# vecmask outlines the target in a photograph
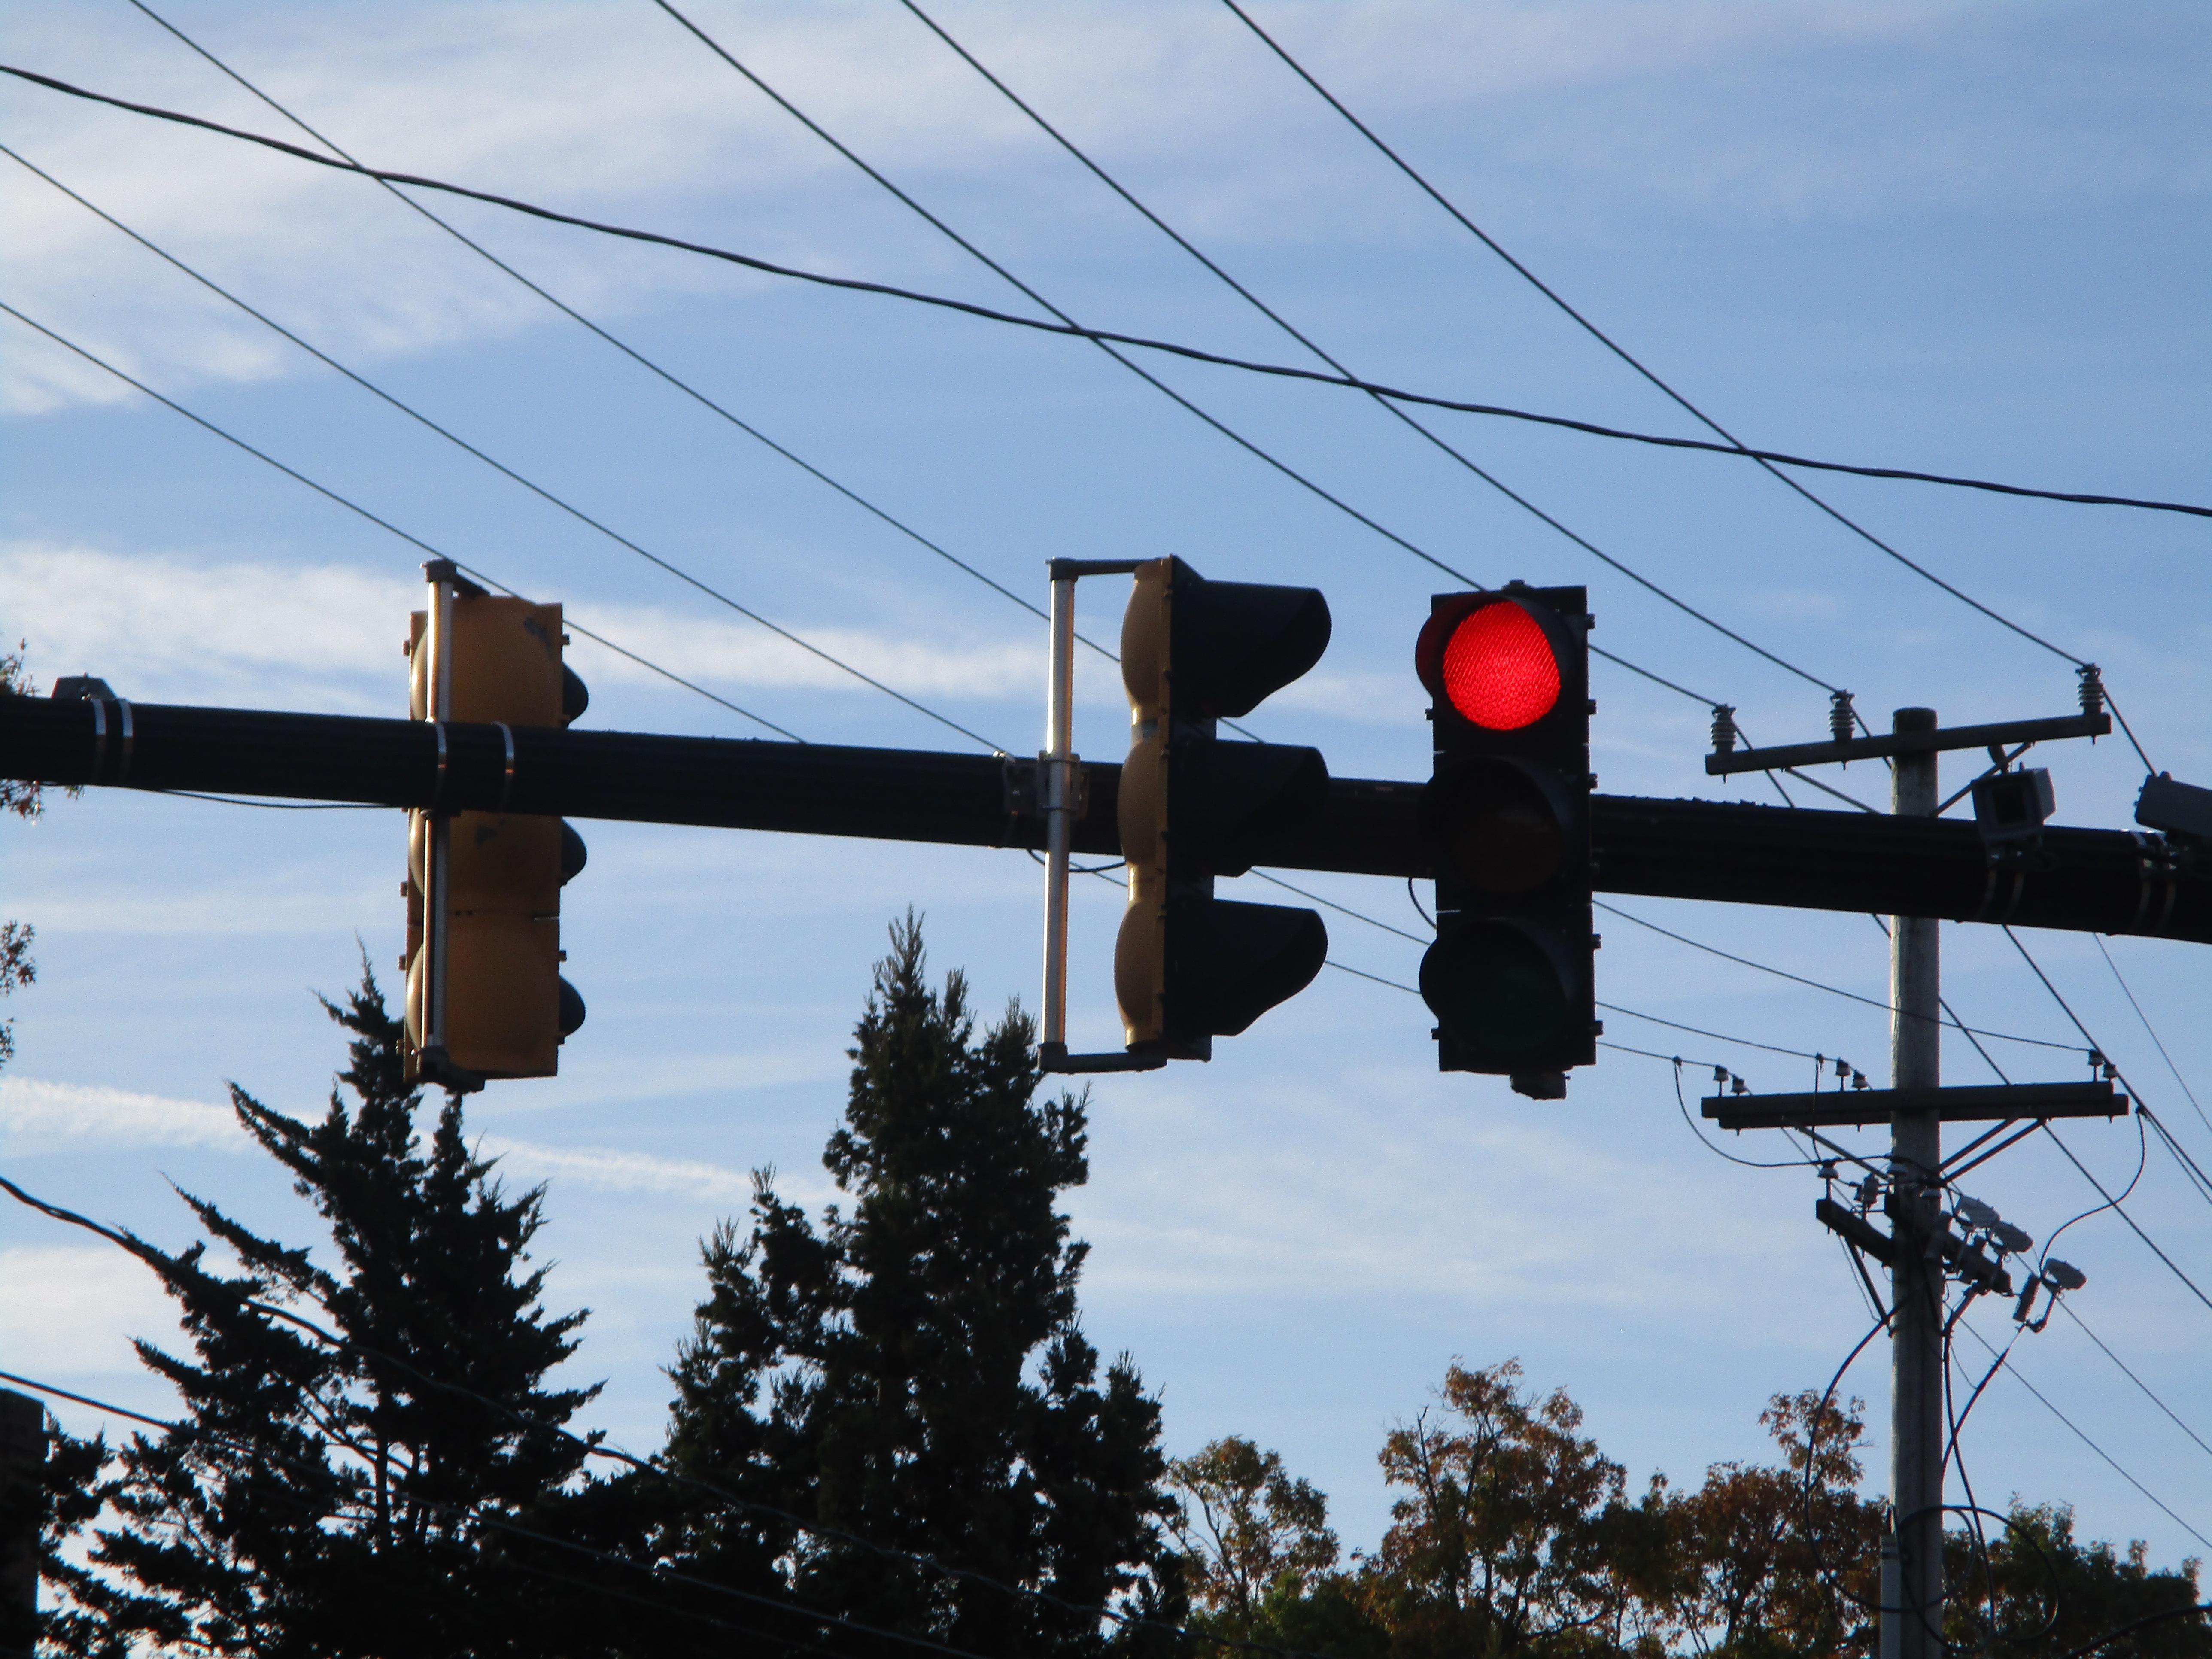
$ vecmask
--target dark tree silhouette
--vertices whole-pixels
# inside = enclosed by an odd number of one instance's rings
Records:
[[[702,1504],[671,1530],[663,1546],[693,1572],[883,1629],[921,1635],[983,1656],[1085,1653],[1118,1640],[1097,1613],[1111,1602],[1180,1615],[1173,1558],[1164,1540],[1158,1407],[1126,1358],[1103,1368],[1079,1327],[1076,1287],[1086,1247],[1072,1240],[1057,1195],[1086,1179],[1084,1101],[1066,1094],[1040,1098],[1030,1023],[1015,1008],[978,1037],[962,975],[933,991],[925,980],[922,932],[912,915],[897,927],[857,1030],[848,1107],[823,1160],[845,1197],[817,1225],[759,1174],[749,1231],[726,1224],[703,1248],[709,1292],[672,1374],[676,1388],[668,1465],[825,1528],[959,1565],[977,1577],[955,1577],[753,1514]],[[799,1618],[770,1627],[856,1653],[893,1650]],[[1050,1593],[1073,1612],[1005,1592],[981,1579]]]

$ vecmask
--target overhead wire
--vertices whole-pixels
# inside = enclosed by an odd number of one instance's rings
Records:
[[[1881,1010],[1886,1013],[1893,1012],[1888,1003],[1747,958],[1692,939],[1604,902],[1594,901],[1594,907],[1704,952],[1802,985]],[[1991,1039],[2069,1052],[2079,1052],[2076,1045],[1970,1027],[1952,1019],[1918,1014],[1916,1018]]]
[[[1004,746],[915,699],[767,617],[626,535],[494,456],[342,362],[112,216],[1,143],[0,151],[145,249],[366,392],[550,505],[710,599],[900,703],[995,753],[1007,753]]]
[[[982,1656],[902,1632],[883,1629],[809,1607],[799,1601],[762,1595],[521,1526],[501,1514],[483,1512],[467,1504],[410,1493],[408,1500],[416,1506],[642,1575],[654,1582],[696,1589],[772,1609],[825,1628],[846,1629],[951,1656],[953,1659],[982,1659]],[[268,1449],[202,1425],[160,1418],[20,1374],[0,1370],[0,1381],[118,1419],[219,1447],[264,1469],[282,1473],[289,1460],[272,1455]],[[434,1541],[497,1566],[552,1578],[576,1589],[709,1625],[744,1636],[762,1637],[794,1651],[827,1653],[819,1644],[735,1624],[702,1612],[628,1594],[588,1579],[532,1569],[518,1559],[487,1557],[480,1548],[455,1539]],[[349,1441],[341,1441],[349,1450],[362,1451]]]
[[[1048,612],[781,442],[562,300],[389,181],[380,178],[374,180],[392,197],[611,346],[738,430],[762,444],[904,537],[1040,619],[1049,621]],[[128,0],[129,3],[257,100],[348,162],[359,166],[357,158],[155,10],[143,0]],[[1077,641],[1109,660],[1118,660],[1115,653],[1079,632]]]
[[[521,1429],[548,1434],[590,1457],[611,1462],[639,1474],[704,1494],[730,1510],[770,1519],[830,1543],[840,1544],[1041,1606],[1106,1620],[1128,1628],[1151,1628],[1181,1639],[1202,1634],[1148,1615],[1079,1603],[1051,1591],[1012,1583],[929,1554],[874,1540],[842,1528],[813,1522],[775,1505],[744,1498],[710,1480],[681,1473],[610,1444],[599,1435],[580,1435],[557,1423],[538,1419],[497,1398],[428,1372],[403,1358],[329,1329],[290,1309],[253,1297],[225,1281],[198,1272],[201,1288],[225,1296],[240,1306],[297,1329],[337,1351],[356,1354],[389,1367],[421,1387],[479,1405]],[[159,1274],[169,1259],[137,1237],[38,1196],[1,1174],[0,1191],[31,1210],[92,1234],[132,1255]],[[1285,1659],[1328,1659],[1328,1656],[1253,1641],[1206,1635],[1202,1638],[1217,1646]],[[831,1622],[946,1653],[957,1659],[981,1657],[933,1641],[830,1619]],[[818,1618],[811,1609],[793,1608],[811,1618]],[[757,1599],[724,1586],[742,1599]]]
[[[95,354],[1,300],[0,311],[240,450],[272,467],[325,498],[435,558],[451,558],[449,555],[349,498],[310,477],[154,388]],[[792,740],[802,741],[788,730],[680,677],[587,628],[564,613],[564,625],[669,680],[702,695],[750,720]],[[512,595],[517,591],[461,561],[453,560],[456,567],[479,581]]]
[[[2175,1063],[2100,936],[2092,933],[2092,938],[2117,982],[2159,1052],[2163,1061],[2208,1131],[2212,1131],[2212,1117],[2208,1117],[2190,1085]]]
[[[713,246],[638,228],[611,225],[450,182],[337,159],[283,141],[205,119],[98,93],[15,66],[0,64],[0,71],[54,90],[155,118],[173,121],[279,150],[317,165],[359,174],[383,183],[441,191],[579,228],[684,250],[774,274],[840,288],[880,293],[946,307],[994,320],[1088,339],[1189,412],[1296,483],[1400,547],[1473,587],[1486,586],[1377,521],[1262,448],[1114,349],[1116,343],[1239,367],[1333,381],[1336,378],[1279,366],[1253,363],[1163,341],[1083,327],[1070,321],[1046,322],[944,296],[928,295],[885,284],[799,270]],[[1592,653],[1687,699],[1711,708],[1717,700],[1599,646]],[[854,156],[861,167],[996,270],[1001,269]],[[1350,389],[1389,395],[1398,389],[1358,384]],[[1506,412],[1488,405],[1466,404],[1474,412]],[[731,58],[732,64],[775,97],[773,91]],[[2127,726],[2116,700],[2107,698],[2114,714]],[[1006,279],[1036,297],[1009,273]],[[1455,400],[1428,399],[1444,407]]]
[[[2108,1453],[2027,1378],[2016,1364],[2008,1364],[2004,1370],[2103,1462],[2183,1529],[2210,1548],[2212,1541],[2186,1521]],[[1999,1351],[1970,1322],[1962,1321],[1959,1324],[1994,1357]]]
[[[2115,1197],[2106,1191],[2046,1121],[2043,1125],[2044,1133],[2106,1201],[2106,1206],[2120,1218],[2201,1303],[2212,1311],[2212,1299],[2148,1233],[2122,1204],[2126,1194]],[[2014,947],[2093,1051],[2109,1059],[2109,1052],[2104,1049],[2008,924],[2002,928]],[[2212,1200],[2202,1183],[2203,1173],[2159,1125],[2160,1141],[2185,1170],[2199,1178],[2198,1196]],[[2114,1063],[2113,1071],[2132,1096],[2139,1124],[2158,1122],[2139,1092]],[[2140,1164],[2136,1179],[2140,1179],[2142,1170]]]
[[[2208,1455],[2212,1455],[2212,1446],[2175,1412],[2081,1318],[2070,1298],[2062,1297],[2057,1299],[2059,1307],[2148,1399]]]
[[[61,93],[270,148],[321,167],[358,174],[384,183],[435,190],[595,232],[670,246],[763,271],[838,288],[875,292],[927,303],[1006,323],[1090,339],[1119,363],[1271,467],[1377,533],[1472,587],[1486,586],[1389,529],[1246,438],[1114,349],[1111,332],[1085,328],[1065,318],[1054,323],[880,283],[807,271],[662,234],[587,219],[495,193],[323,155],[283,141],[190,115],[91,91],[27,70],[0,64],[0,71]],[[741,73],[928,221],[1048,311],[1054,308],[812,122],[672,9],[666,9]],[[1686,698],[1710,706],[1714,700],[1598,647],[1594,653]],[[1218,356],[1130,335],[1121,343],[1200,358]]]
[[[1564,416],[1416,392],[1353,377],[1243,358],[1173,341],[1091,327],[1065,320],[1049,322],[944,295],[792,266],[638,228],[615,225],[428,177],[338,161],[272,137],[194,116],[97,92],[18,66],[0,64],[0,72],[62,94],[263,145],[320,165],[380,180],[450,193],[604,234],[647,242],[730,262],[770,275],[919,303],[1043,333],[1146,349],[1266,376],[1294,379],[1425,406],[1543,424],[1618,440],[1871,477],[1910,480],[2068,502],[2114,506],[2212,517],[2212,507],[2132,497],[2064,492],[1948,475],[1831,461],[1610,427]]]
[[[1348,368],[1257,295],[1154,211],[1011,88],[914,0],[900,3],[967,64],[1109,190],[1256,311],[1349,383],[1358,380]],[[1519,494],[1376,388],[1367,394],[1382,409],[1467,471],[1613,568],[1714,631],[1800,678],[1832,693],[1838,688],[1724,625],[1584,538]]]
[[[1990,619],[2080,669],[2085,660],[2010,619],[1912,559],[1778,467],[1776,460],[1751,449],[1596,325],[1481,228],[1401,155],[1252,18],[1238,0],[1221,0],[1230,11],[1301,80],[1439,207],[1595,339],[1694,419],[1832,520],[1893,560]],[[2107,704],[2148,771],[2156,771],[2118,705],[2108,695]]]

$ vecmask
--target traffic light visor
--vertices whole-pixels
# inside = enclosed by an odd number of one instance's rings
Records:
[[[1559,654],[1544,625],[1529,609],[1513,599],[1499,597],[1475,605],[1453,618],[1448,611],[1432,618],[1420,641],[1419,665],[1422,679],[1464,719],[1487,731],[1520,731],[1543,719],[1557,706],[1563,684]]]

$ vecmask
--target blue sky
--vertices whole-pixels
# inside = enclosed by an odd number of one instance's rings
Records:
[[[1271,4],[1256,15],[1524,263],[1747,440],[1839,459],[2202,501],[2212,491],[2212,30],[2200,9],[2140,4]],[[1227,1432],[1260,1438],[1328,1491],[1348,1546],[1370,1547],[1386,1523],[1374,1453],[1456,1356],[1566,1385],[1634,1483],[1764,1452],[1755,1414],[1771,1393],[1821,1385],[1867,1323],[1834,1241],[1811,1221],[1811,1176],[1724,1163],[1685,1127],[1670,1066],[1608,1050],[1562,1105],[1439,1074],[1418,999],[1329,972],[1218,1057],[1093,1086],[1092,1182],[1070,1200],[1092,1245],[1085,1319],[1095,1340],[1129,1351],[1164,1401],[1170,1450]],[[1013,751],[1035,747],[1042,721],[1042,625],[626,360],[363,181],[34,88],[0,88],[0,142],[374,381],[647,548]],[[1335,617],[1328,658],[1252,722],[1268,737],[1319,745],[1339,775],[1415,777],[1427,764],[1412,664],[1428,593],[1450,584],[1296,487],[1090,349],[887,301],[789,284],[464,204],[438,211],[614,333],[993,579],[1042,604],[1043,559],[1180,555],[1210,575],[1312,583]],[[827,1195],[818,1152],[844,1099],[844,1047],[885,928],[909,904],[926,914],[934,963],[970,973],[981,1001],[1036,998],[1040,881],[1018,854],[584,824],[592,864],[564,905],[570,976],[592,1016],[554,1080],[495,1087],[471,1103],[515,1180],[545,1180],[555,1306],[592,1309],[579,1374],[608,1380],[594,1418],[620,1442],[649,1448],[668,1389],[658,1370],[689,1320],[696,1242],[773,1164],[788,1193]],[[34,923],[41,977],[15,999],[19,1058],[0,1081],[0,1158],[54,1199],[180,1243],[186,1217],[167,1182],[295,1233],[301,1208],[216,1106],[234,1080],[299,1112],[318,1111],[341,1054],[310,994],[351,983],[357,937],[389,985],[402,925],[396,815],[255,811],[112,793],[1,830],[0,911]],[[1044,9],[948,4],[940,21],[1139,197],[1355,369],[1431,390],[1674,433],[1687,420],[1425,200],[1267,54],[1225,9],[1183,1]],[[179,4],[172,20],[363,159],[784,260],[1019,307],[1011,295],[644,3],[561,6]],[[420,554],[1,318],[0,625],[42,678],[89,669],[139,700],[398,714]],[[0,297],[288,464],[539,599],[809,740],[957,748],[963,740],[781,643],[374,400],[0,156],[9,227]],[[1851,688],[1877,724],[1909,702],[1951,722],[2060,713],[2073,675],[1743,465],[1470,418],[1435,423],[1467,453],[1607,553],[1819,678]],[[701,3],[703,26],[862,155],[1056,303],[1097,325],[1300,362],[1289,343],[1054,148],[890,0],[831,6]],[[2028,629],[2100,665],[2146,749],[2177,776],[2212,782],[2212,613],[2201,520],[2002,500],[1916,485],[1815,480],[1817,489],[1898,549]],[[1597,641],[1739,709],[1762,742],[1826,732],[1826,693],[1716,635],[1598,562],[1358,399],[1185,364],[1152,365],[1166,381],[1344,501],[1482,581],[1588,582]],[[2019,1370],[2180,1517],[2178,1522],[2005,1378],[1977,1408],[1962,1444],[1982,1502],[2064,1498],[2086,1533],[2203,1553],[2212,1462],[2063,1316],[2015,1351]],[[129,1263],[18,1212],[0,1217],[0,1346],[9,1367],[150,1408],[125,1334],[167,1328],[158,1296]],[[1626,1007],[1784,1048],[1841,1054],[1881,1079],[1886,1019],[1878,1010],[1723,963],[1617,918],[1605,922],[1600,995]],[[11,19],[11,60],[143,100],[289,137],[278,118],[121,0],[43,7]],[[2201,1435],[2212,1314],[2110,1215],[2081,1223],[2059,1248],[2087,1273],[2087,1323]],[[1881,934],[1866,917],[1624,900],[1621,908],[1689,936],[1877,999],[1887,992]],[[1595,765],[1608,791],[1757,798],[1705,779],[1705,708],[1600,664]],[[2086,936],[2023,934],[2081,1018],[2201,1164],[2212,1133]],[[2112,957],[2197,1099],[2212,1100],[2211,975],[2197,947],[2117,939]],[[1972,1023],[2071,1045],[2073,1028],[2000,933],[1945,928],[1946,992]],[[617,729],[757,734],[727,710],[578,641],[570,658]],[[2039,1237],[2095,1194],[2054,1147],[2031,1143],[1968,1184]],[[2129,823],[2142,766],[2116,741],[2041,751],[2067,823]],[[2130,1210],[2199,1285],[2212,1286],[2212,1224],[2154,1143]],[[1803,1086],[1810,1062],[1608,1015],[1608,1036],[1687,1059],[1700,1090],[1716,1061],[1767,1090]],[[1079,1042],[1114,1040],[1107,975],[1118,896],[1079,883],[1073,1018]],[[1409,982],[1419,947],[1331,914],[1333,954]],[[1122,747],[1118,687],[1085,674],[1077,742],[1098,757]],[[1418,933],[1402,884],[1314,877],[1339,902]],[[2063,1133],[2116,1191],[2137,1163],[2131,1126]],[[2078,1053],[1997,1045],[2014,1080],[2080,1075]],[[1866,1457],[1879,1486],[1886,1388],[1879,1363],[1846,1385],[1874,1403]],[[1119,599],[1085,590],[1085,626],[1110,633]],[[1946,1044],[1947,1079],[1990,1075],[1964,1044]]]

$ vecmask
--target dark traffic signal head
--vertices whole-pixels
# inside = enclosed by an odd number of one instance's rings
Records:
[[[404,1018],[408,1079],[471,1089],[489,1079],[555,1075],[559,1044],[584,1021],[583,1000],[561,975],[560,890],[586,863],[583,841],[560,818],[514,812],[410,812]],[[582,712],[588,698],[582,681],[563,665],[562,608],[489,594],[463,580],[448,562],[432,562],[430,608],[416,615],[410,642],[410,712],[418,719],[525,726],[562,726]]]
[[[1326,649],[1331,625],[1325,599],[1315,589],[1208,581],[1179,559],[1165,558],[1139,565],[1122,631],[1122,672],[1132,710],[1132,747],[1121,774],[1116,815],[1131,895],[1115,945],[1115,986],[1129,1048],[1141,1054],[1206,1060],[1212,1036],[1234,1035],[1312,981],[1327,952],[1326,928],[1310,910],[1216,900],[1213,878],[1244,873],[1273,838],[1317,815],[1327,799],[1328,775],[1320,754],[1310,749],[1218,739],[1216,721],[1242,715],[1311,668]]]
[[[1545,1098],[1564,1093],[1565,1070],[1595,1058],[1588,741],[1586,598],[1581,587],[1532,589],[1516,584],[1501,592],[1438,595],[1416,644],[1416,668],[1432,700],[1434,770],[1417,809],[1417,822],[1437,882],[1437,938],[1422,962],[1419,988],[1437,1018],[1441,1068],[1510,1075],[1517,1091]]]

